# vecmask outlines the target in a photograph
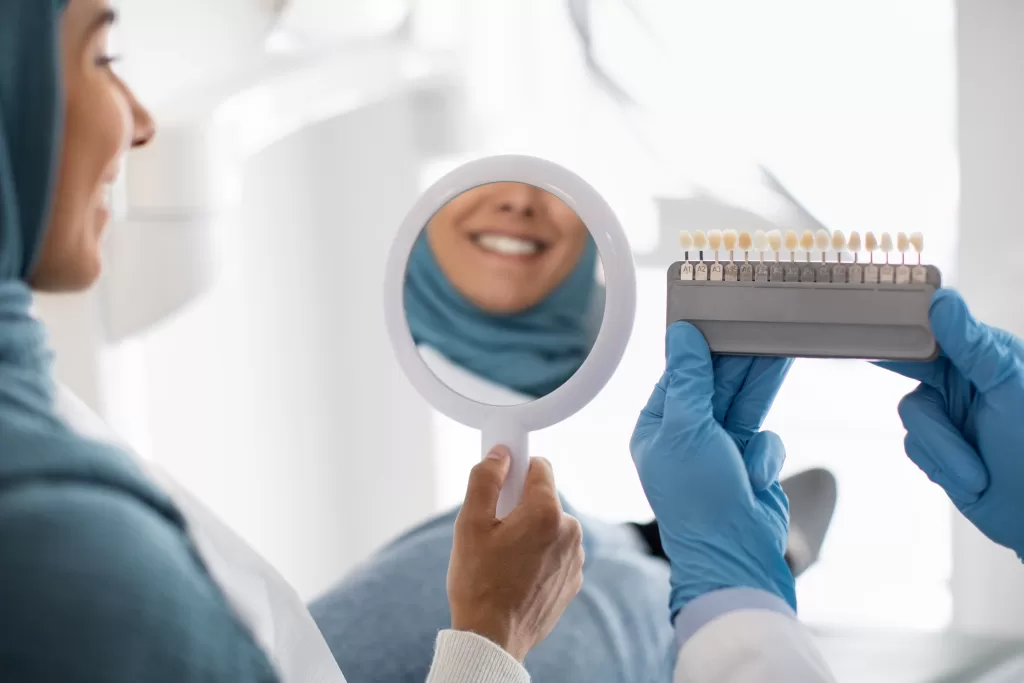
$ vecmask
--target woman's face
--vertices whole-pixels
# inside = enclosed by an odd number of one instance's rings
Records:
[[[563,282],[577,264],[584,250],[588,235],[586,227],[575,212],[557,197],[531,185],[513,182],[502,182],[477,187],[454,198],[433,216],[427,228],[428,240],[442,270],[456,289],[483,310],[496,314],[518,313],[539,303]]]
[[[149,114],[137,101],[129,89],[112,71],[112,57],[109,51],[109,35],[115,16],[108,0],[70,0],[62,18],[60,33],[62,76],[66,106],[61,155],[50,220],[39,261],[30,279],[33,288],[46,291],[73,291],[89,287],[98,277],[101,267],[101,236],[110,217],[108,202],[110,187],[118,177],[123,157],[129,147],[146,144],[154,134],[154,124]]]

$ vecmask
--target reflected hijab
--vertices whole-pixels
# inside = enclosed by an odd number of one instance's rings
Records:
[[[129,490],[179,525],[183,522],[167,498],[147,482],[133,461],[116,449],[77,437],[57,414],[50,353],[43,325],[31,315],[32,294],[27,281],[38,261],[49,220],[49,211],[59,158],[63,125],[63,99],[59,60],[59,22],[65,3],[59,0],[0,0],[0,495],[24,480],[85,480]]]
[[[585,249],[576,266],[559,286],[537,305],[520,313],[501,315],[487,313],[471,302],[452,285],[441,269],[424,232],[417,241],[411,253],[404,288],[405,312],[415,342],[435,349],[452,362],[487,380],[532,398],[538,398],[554,391],[573,375],[585,359],[594,343],[603,313],[603,290],[596,282],[597,250],[592,238],[588,237]]]

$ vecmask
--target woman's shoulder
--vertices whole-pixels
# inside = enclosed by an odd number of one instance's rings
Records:
[[[237,620],[199,562],[183,529],[161,511],[131,492],[100,482],[69,478],[50,480],[25,480],[0,492],[0,604],[0,631],[4,644],[0,658],[0,678],[24,680],[245,680],[276,681],[269,662]]]
[[[84,439],[69,430],[22,429],[5,424],[0,465],[0,599],[0,680],[103,680],[108,681],[235,680],[276,681],[272,667],[214,585],[191,544],[182,518],[168,498],[145,478],[132,461],[114,448]]]

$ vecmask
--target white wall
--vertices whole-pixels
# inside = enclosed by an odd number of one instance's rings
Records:
[[[959,63],[959,132],[961,179],[959,286],[975,313],[985,321],[1024,336],[1024,308],[1020,303],[1020,256],[1024,251],[1024,4],[1018,0],[961,0],[957,3]],[[957,514],[954,533],[954,625],[963,629],[1024,635],[1024,567],[1012,553],[996,547]]]
[[[395,366],[384,331],[380,297],[384,261],[391,236],[417,192],[418,162],[408,99],[401,96],[301,131],[256,156],[247,167],[241,220],[223,238],[224,271],[214,292],[147,340],[149,416],[154,456],[266,555],[305,596],[319,592],[382,541],[433,511],[428,412]]]

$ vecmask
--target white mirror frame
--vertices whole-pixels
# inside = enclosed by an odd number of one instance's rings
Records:
[[[560,422],[579,411],[601,391],[618,366],[631,335],[636,308],[636,277],[631,248],[616,215],[598,192],[573,172],[546,160],[530,156],[504,155],[474,160],[448,173],[425,191],[403,220],[393,243],[386,266],[384,307],[385,321],[396,358],[413,385],[434,408],[455,421],[482,431],[482,455],[486,455],[496,445],[506,445],[512,453],[512,464],[498,503],[497,517],[503,518],[519,503],[529,463],[528,434]],[[455,392],[434,375],[421,358],[409,328],[404,308],[404,286],[408,260],[418,237],[434,214],[453,198],[473,188],[495,182],[517,182],[533,185],[559,198],[577,213],[594,238],[603,267],[606,293],[603,321],[593,348],[577,372],[552,393],[530,402],[508,406],[482,404]]]

